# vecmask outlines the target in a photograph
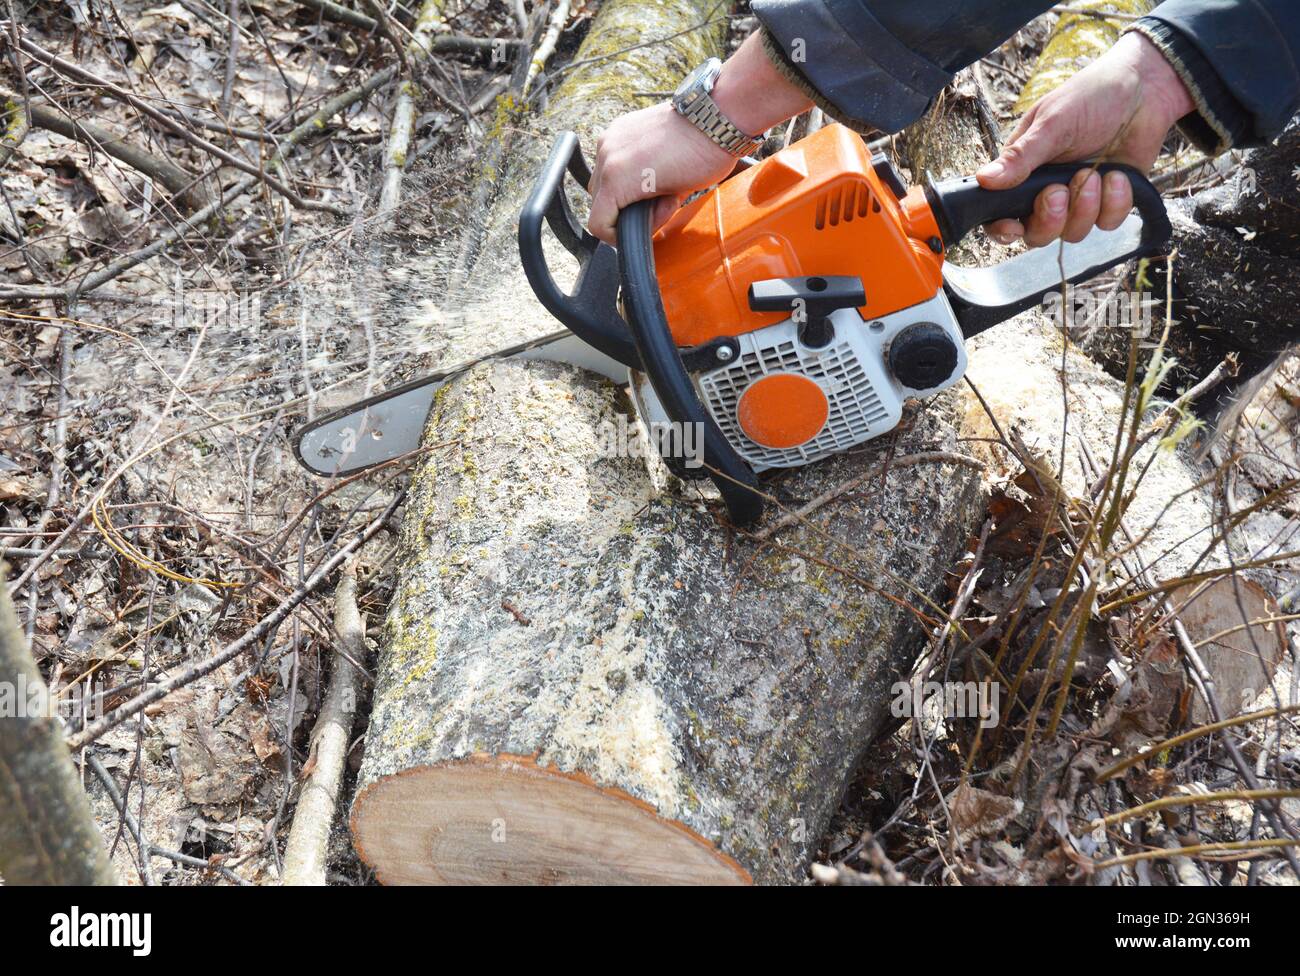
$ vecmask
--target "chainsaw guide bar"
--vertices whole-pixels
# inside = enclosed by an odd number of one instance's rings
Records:
[[[436,393],[443,386],[481,364],[509,359],[553,361],[573,365],[599,373],[622,385],[628,384],[629,369],[579,340],[569,331],[559,331],[434,373],[334,411],[300,428],[293,440],[299,462],[310,471],[326,477],[347,476],[417,450]]]

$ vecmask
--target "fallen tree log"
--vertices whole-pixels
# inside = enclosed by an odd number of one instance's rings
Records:
[[[0,718],[4,723],[4,734],[0,736],[0,876],[6,886],[31,885],[117,885],[118,879],[93,816],[55,712],[54,700],[33,659],[9,595],[5,563],[0,563]]]
[[[428,438],[461,441],[456,459],[422,465],[404,526],[400,581],[389,614],[353,827],[358,850],[384,881],[672,882],[800,879],[861,751],[889,716],[892,683],[909,668],[925,633],[920,618],[943,619],[930,601],[982,506],[978,471],[945,463],[907,468],[838,507],[819,525],[783,531],[772,549],[728,541],[701,505],[671,494],[655,495],[640,458],[605,456],[602,433],[620,427],[617,391],[570,367],[504,364],[480,368],[450,389],[429,424]],[[782,487],[806,498],[884,458],[883,444],[865,457],[844,457],[799,472]],[[950,418],[938,408],[922,414],[896,447],[899,453],[936,445],[956,449]]]
[[[760,544],[725,532],[701,496],[650,479],[645,461],[616,436],[627,428],[626,400],[605,382],[567,366],[509,362],[480,367],[439,393],[425,441],[457,445],[414,472],[351,825],[357,850],[386,882],[800,882],[861,754],[890,718],[892,685],[909,673],[929,631],[944,620],[939,587],[985,507],[979,471],[944,458],[959,452],[955,398],[941,398],[869,449],[794,472],[779,483],[793,508],[897,454],[936,453],[935,463],[899,467]],[[586,134],[632,103],[631,92],[671,88],[681,74],[721,46],[710,0],[679,0],[659,7],[615,0],[604,6],[537,130],[575,127]],[[532,297],[513,258],[513,220],[547,138],[512,145],[512,168],[485,222],[480,263],[459,292],[457,339],[491,344],[555,328]],[[645,46],[646,35],[672,39]]]
[[[1295,123],[1272,145],[1247,152],[1228,180],[1188,198],[1169,201],[1177,257],[1173,282],[1173,315],[1177,323],[1169,336],[1169,348],[1177,363],[1164,389],[1171,396],[1203,379],[1228,355],[1234,358],[1232,374],[1198,402],[1198,413],[1219,432],[1228,431],[1239,412],[1279,361],[1300,344],[1300,316],[1295,303],[1295,282],[1300,274],[1300,221],[1295,204],[1295,174],[1300,165],[1300,123]],[[1121,368],[1121,352],[1112,335],[1103,335],[1094,350],[1112,372]],[[1156,289],[1164,290],[1165,283],[1158,267],[1154,277]]]

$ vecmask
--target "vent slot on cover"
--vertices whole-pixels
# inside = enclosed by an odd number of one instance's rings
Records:
[[[816,204],[814,224],[816,230],[824,230],[828,223],[831,227],[838,226],[840,222],[851,222],[856,216],[865,217],[869,211],[879,212],[880,206],[873,198],[868,186],[862,182],[854,180],[844,185],[836,186],[819,197]]]

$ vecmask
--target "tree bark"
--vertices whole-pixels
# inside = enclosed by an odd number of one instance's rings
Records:
[[[726,533],[696,494],[653,482],[644,460],[608,450],[612,435],[628,426],[624,395],[589,374],[553,364],[507,362],[481,366],[439,393],[424,442],[456,445],[430,454],[414,474],[352,821],[355,845],[383,882],[800,882],[861,753],[890,718],[891,685],[909,672],[928,630],[944,619],[936,594],[984,507],[979,471],[942,460],[890,472],[761,545]],[[720,48],[716,26],[596,62],[590,61],[715,16],[709,0],[654,6],[615,1],[604,5],[538,130],[578,128],[588,146],[595,127],[631,105],[632,91],[670,89],[684,71]],[[491,323],[491,345],[555,327],[530,295],[513,254],[513,220],[549,138],[516,142],[511,167],[485,225],[483,257],[456,298],[468,320]],[[897,438],[788,474],[779,489],[793,508],[897,454],[959,450],[955,398],[941,398],[904,424]],[[648,26],[647,9],[664,16]]]
[[[118,881],[57,721],[53,717],[50,694],[29,651],[10,598],[4,568],[0,562],[0,723],[0,875],[6,885],[116,885]]]
[[[1300,279],[1300,210],[1296,206],[1296,172],[1300,165],[1300,124],[1293,124],[1273,145],[1248,152],[1230,180],[1190,198],[1168,201],[1176,251],[1173,287],[1175,328],[1170,332],[1169,349],[1177,363],[1165,386],[1170,397],[1203,379],[1229,354],[1235,359],[1235,373],[1196,403],[1198,414],[1221,432],[1227,429],[1273,366],[1300,343],[1300,314],[1296,307],[1296,281]],[[1104,333],[1093,351],[1112,372],[1121,369],[1123,352],[1113,336]],[[1165,286],[1161,268],[1153,268],[1155,293],[1163,295]]]
[[[860,753],[889,716],[892,684],[911,666],[925,631],[918,617],[943,617],[929,602],[983,507],[978,471],[945,463],[903,469],[830,511],[817,525],[781,532],[774,550],[728,539],[702,507],[681,496],[654,493],[641,459],[608,457],[600,442],[621,418],[618,393],[588,374],[563,366],[504,363],[480,368],[447,390],[429,424],[427,438],[461,445],[418,469],[404,527],[399,584],[390,608],[353,825],[358,850],[385,882],[799,881]],[[842,457],[796,472],[782,488],[803,499],[882,461],[883,443],[864,456]],[[949,414],[932,407],[900,438],[896,451],[957,446]]]

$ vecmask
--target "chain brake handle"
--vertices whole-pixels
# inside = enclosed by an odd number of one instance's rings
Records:
[[[518,229],[519,252],[526,277],[543,306],[568,329],[591,346],[631,369],[640,369],[640,361],[630,333],[618,310],[619,267],[616,251],[587,232],[576,219],[564,190],[566,173],[586,191],[592,177],[575,132],[563,132],[557,140],[521,211]],[[556,284],[542,245],[542,229],[544,221],[561,244],[578,261],[579,270],[572,293],[566,293]]]
[[[698,397],[667,322],[655,270],[651,228],[654,200],[641,201],[621,210],[617,222],[618,249],[611,248],[585,230],[574,215],[564,191],[565,173],[586,190],[592,177],[575,133],[561,133],[520,213],[518,238],[521,261],[530,284],[545,308],[580,339],[623,364],[646,375],[668,417],[684,433],[689,424],[704,435],[690,443],[702,443],[704,465],[724,501],[732,523],[742,527],[757,521],[763,509],[756,475],[726,439]],[[558,240],[578,261],[579,271],[573,292],[565,294],[554,280],[542,246],[542,223],[548,224]],[[627,319],[619,312],[620,287]],[[679,444],[689,443],[684,436],[670,440]]]

